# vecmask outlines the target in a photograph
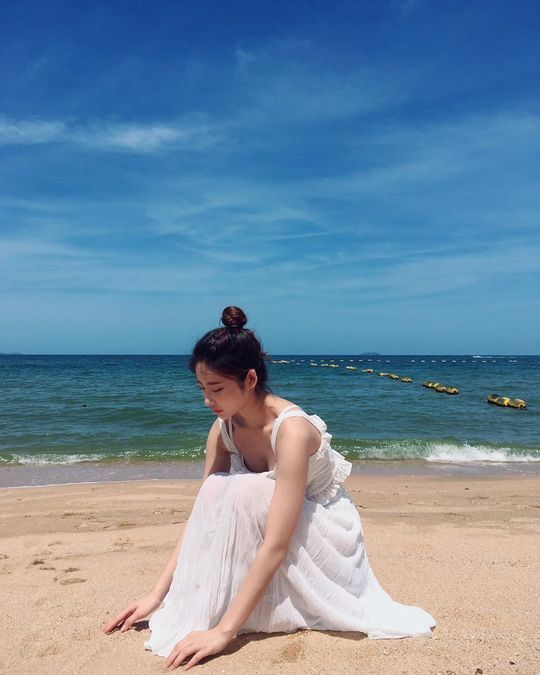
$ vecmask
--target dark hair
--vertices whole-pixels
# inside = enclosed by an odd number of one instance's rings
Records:
[[[190,371],[195,372],[197,363],[204,362],[210,369],[235,378],[240,384],[244,381],[249,370],[254,369],[257,374],[258,380],[255,390],[256,395],[261,395],[266,392],[271,392],[267,385],[268,374],[265,360],[267,355],[263,350],[259,340],[251,330],[243,328],[247,322],[247,317],[241,309],[235,306],[228,306],[223,310],[221,320],[224,326],[211,330],[198,340],[190,357],[189,365]]]

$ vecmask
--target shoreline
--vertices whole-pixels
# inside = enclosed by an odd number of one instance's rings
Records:
[[[69,464],[40,464],[0,466],[0,489],[11,488],[51,487],[62,485],[74,485],[152,481],[198,479],[202,478],[204,465],[202,461],[181,460],[172,462],[139,461],[84,462]],[[376,476],[481,478],[486,477],[497,478],[516,477],[529,478],[540,477],[540,462],[452,462],[417,460],[352,460],[351,476]]]
[[[378,581],[396,601],[423,607],[438,621],[432,639],[367,640],[362,633],[325,631],[241,635],[218,656],[202,661],[200,672],[212,674],[247,672],[257,675],[288,672],[292,675],[331,675],[335,673],[473,673],[479,668],[485,673],[539,673],[540,657],[536,644],[540,628],[538,614],[533,611],[538,583],[537,539],[540,532],[540,504],[537,478],[510,474],[500,477],[416,475],[352,475],[344,483],[362,519],[367,554]],[[0,629],[6,638],[0,665],[8,672],[38,672],[132,673],[136,675],[162,670],[164,661],[143,648],[149,635],[148,620],[142,620],[128,633],[105,635],[99,630],[106,621],[152,587],[175,546],[181,524],[188,520],[201,480],[167,479],[121,483],[81,484],[19,490],[0,488],[0,591],[4,600]]]

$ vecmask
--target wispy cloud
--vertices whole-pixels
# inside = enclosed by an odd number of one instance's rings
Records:
[[[385,211],[394,204],[401,214],[405,210],[417,220],[430,215],[434,222],[448,222],[453,219],[454,227],[462,223],[475,223],[479,226],[530,227],[537,223],[535,189],[529,177],[535,163],[534,156],[540,147],[540,117],[526,112],[499,111],[483,115],[466,115],[452,121],[444,120],[429,123],[420,128],[405,124],[371,130],[369,137],[351,141],[352,146],[369,158],[365,165],[348,173],[310,181],[310,189],[331,199],[345,200],[351,204],[359,200]]]
[[[5,145],[30,145],[48,143],[62,140],[66,131],[65,123],[57,121],[21,120],[9,120],[4,118],[0,118],[0,146]]]
[[[45,144],[62,142],[81,146],[95,150],[112,150],[139,153],[151,153],[163,150],[175,151],[182,150],[208,150],[225,141],[224,133],[208,124],[192,122],[174,124],[156,123],[114,123],[103,121],[85,125],[55,120],[42,121],[32,120],[10,120],[0,117],[0,145],[26,145]]]
[[[84,129],[75,129],[67,136],[73,141],[97,150],[102,149],[107,150],[111,149],[147,153],[151,153],[160,150],[209,150],[225,140],[223,133],[209,125],[190,123],[176,125],[158,124],[116,124],[102,123]]]
[[[270,42],[257,49],[236,49],[235,85],[241,93],[242,105],[239,118],[246,124],[259,124],[263,121],[277,123],[285,121],[300,123],[312,123],[344,119],[403,103],[410,97],[419,75],[413,70],[396,66],[392,69],[361,62],[350,64],[345,68],[335,66],[317,57],[317,47],[309,42],[283,41]]]
[[[53,240],[38,240],[33,236],[30,238],[12,238],[0,237],[0,258],[5,266],[17,259],[29,259],[35,262],[41,258],[56,257],[86,257],[86,251],[78,250],[73,246]]]

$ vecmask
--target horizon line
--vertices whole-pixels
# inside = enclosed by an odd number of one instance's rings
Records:
[[[540,357],[540,354],[523,354],[519,353],[495,354],[449,353],[400,353],[388,354],[372,352],[352,353],[336,353],[330,352],[304,353],[280,352],[266,355],[270,358],[280,356],[301,357],[326,356],[346,357],[344,356],[355,357],[363,356],[366,357],[393,357],[416,356],[453,356],[477,358],[531,357]],[[62,356],[121,357],[189,357],[191,353],[33,353],[11,352],[0,352],[0,356],[19,356],[32,357],[37,356],[41,357]]]

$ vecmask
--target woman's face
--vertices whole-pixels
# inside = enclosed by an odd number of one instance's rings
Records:
[[[252,393],[251,388],[247,386],[251,371],[248,374],[244,388],[239,384],[237,380],[212,370],[203,362],[197,362],[195,373],[200,388],[204,395],[204,403],[209,408],[217,415],[223,419],[227,419],[239,411],[245,404],[248,400],[250,393]]]

